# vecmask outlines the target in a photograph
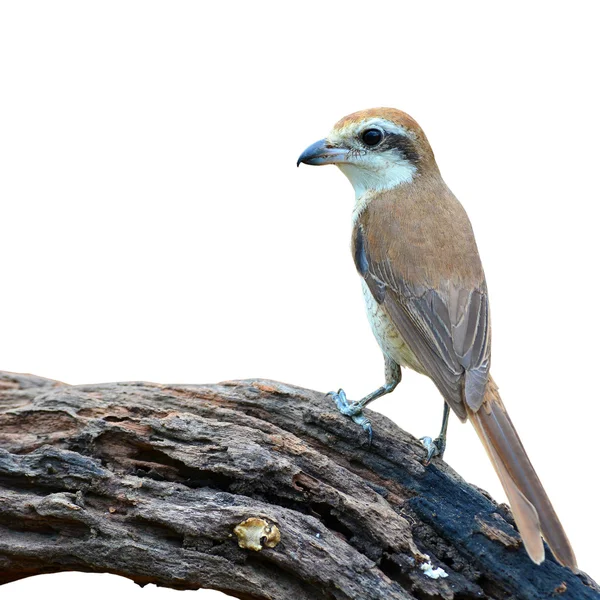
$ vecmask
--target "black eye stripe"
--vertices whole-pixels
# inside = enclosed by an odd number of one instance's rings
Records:
[[[381,149],[395,149],[402,153],[405,159],[413,163],[419,162],[419,155],[416,146],[410,138],[402,134],[388,134],[386,137]]]

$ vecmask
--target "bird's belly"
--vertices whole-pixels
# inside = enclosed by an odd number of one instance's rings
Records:
[[[424,372],[417,358],[406,343],[383,307],[375,299],[372,295],[367,285],[363,279],[362,283],[363,293],[365,300],[368,319],[372,330],[384,354],[400,365],[408,367],[420,373]]]

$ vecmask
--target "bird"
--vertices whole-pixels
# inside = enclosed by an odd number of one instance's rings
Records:
[[[463,421],[471,422],[485,448],[510,503],[514,519],[529,557],[538,565],[545,559],[544,539],[559,563],[577,571],[576,557],[565,532],[513,426],[490,372],[491,352],[491,331],[488,289],[472,227],[464,208],[443,180],[431,147],[422,129],[410,115],[393,108],[373,108],[352,113],[337,122],[327,137],[312,144],[298,158],[297,165],[336,165],[352,184],[355,194],[351,248],[355,266],[360,276],[369,322],[384,356],[385,366],[385,384],[358,401],[350,402],[343,389],[329,393],[340,411],[362,426],[372,439],[372,425],[362,409],[370,402],[392,392],[400,382],[403,366],[430,377],[445,399],[441,433],[435,440],[421,439],[428,450],[426,464],[435,456],[443,457],[450,408]]]

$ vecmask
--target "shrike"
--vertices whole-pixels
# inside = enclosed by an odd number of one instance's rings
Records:
[[[401,367],[405,366],[430,377],[445,399],[442,431],[437,439],[424,438],[429,459],[444,452],[449,407],[464,421],[469,419],[475,428],[503,485],[528,554],[538,564],[544,560],[543,537],[559,562],[575,570],[576,559],[564,530],[509,418],[490,373],[491,331],[486,283],[471,224],[462,206],[443,181],[427,138],[420,127],[410,116],[396,109],[378,108],[354,113],[341,119],[326,138],[308,147],[297,162],[312,165],[336,164],[354,186],[356,198],[353,214],[352,253],[362,284],[370,325],[384,354],[385,364],[385,384],[359,401],[349,402],[343,390],[331,394],[341,412],[351,417],[371,435],[371,425],[362,410],[368,403],[394,390],[401,378]]]

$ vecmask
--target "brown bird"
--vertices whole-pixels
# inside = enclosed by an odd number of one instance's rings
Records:
[[[442,179],[431,148],[420,126],[408,115],[396,109],[377,108],[354,113],[341,119],[326,138],[313,144],[302,153],[297,162],[312,165],[336,164],[352,183],[357,197],[353,217],[352,249],[355,265],[361,277],[369,321],[384,355],[386,380],[384,385],[356,403],[348,401],[343,390],[331,394],[342,413],[350,416],[371,435],[371,425],[362,410],[368,403],[394,390],[401,378],[401,365],[431,377],[445,399],[442,431],[437,439],[424,438],[429,460],[434,456],[443,454],[450,406],[463,422],[469,419],[475,428],[503,485],[528,554],[538,564],[544,560],[543,537],[559,562],[575,570],[576,558],[563,528],[510,420],[490,373],[491,331],[486,282],[471,224],[464,209]]]

